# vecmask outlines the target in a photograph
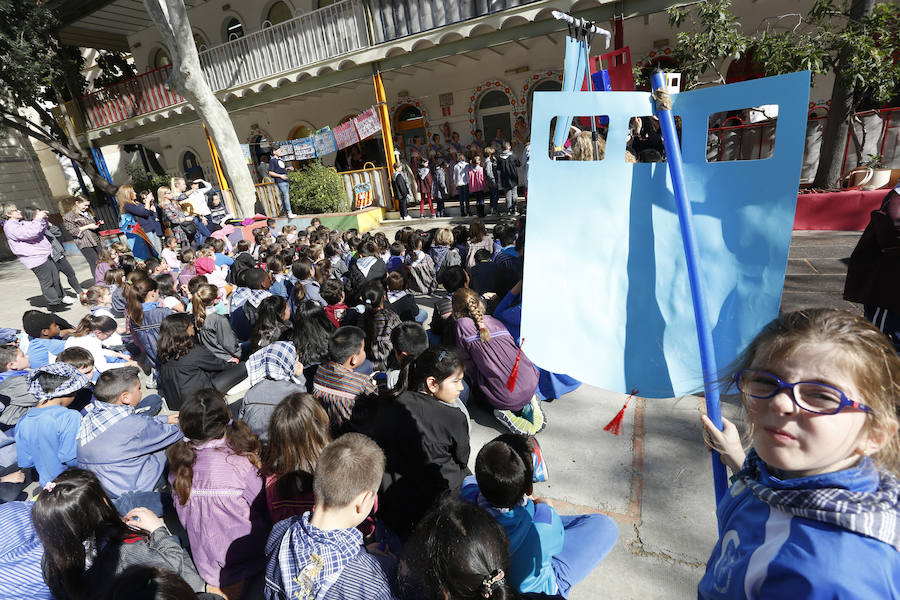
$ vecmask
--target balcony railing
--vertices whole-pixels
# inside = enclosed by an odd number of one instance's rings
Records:
[[[490,14],[536,2],[538,0],[369,0],[374,36],[373,43],[377,44]]]
[[[199,54],[202,69],[213,91],[219,91],[297,69],[305,65],[335,57],[369,46],[365,15],[361,0],[344,0],[204,51]],[[90,128],[98,128],[179,104],[185,100],[180,95],[166,88],[165,83],[171,71],[172,66],[164,66],[115,85],[107,87],[82,97]]]

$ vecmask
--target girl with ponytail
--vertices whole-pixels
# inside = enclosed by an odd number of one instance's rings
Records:
[[[260,441],[243,421],[233,420],[223,395],[211,388],[194,392],[183,404],[179,413],[179,424],[186,438],[169,447],[167,451],[175,509],[187,532],[198,572],[214,591],[229,600],[238,600],[248,579],[260,572],[266,564],[265,545],[270,527],[260,471]]]
[[[191,297],[191,303],[196,331],[199,341],[214,355],[222,360],[234,362],[240,359],[242,353],[240,344],[231,326],[227,313],[227,308],[218,298],[219,291],[217,286],[205,283],[199,286]]]
[[[160,325],[166,316],[174,314],[173,310],[160,305],[160,301],[157,282],[145,274],[136,271],[129,274],[124,287],[124,294],[126,302],[126,322],[134,337],[135,341],[148,357],[154,367],[157,366],[157,348],[159,339]]]
[[[366,337],[366,355],[372,362],[375,371],[383,371],[386,367],[386,363],[391,351],[391,332],[402,322],[395,312],[384,307],[385,289],[381,281],[370,281],[364,285],[360,293],[361,301],[365,308],[363,319],[363,327]]]
[[[452,295],[452,312],[456,319],[457,348],[465,366],[474,390],[491,405],[495,417],[512,432],[534,435],[546,427],[546,419],[537,396],[538,371],[516,343],[504,324],[486,313],[481,298],[475,291],[469,288],[461,288]]]

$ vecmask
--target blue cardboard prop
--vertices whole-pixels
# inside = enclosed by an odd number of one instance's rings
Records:
[[[624,157],[629,118],[654,113],[649,92],[596,92],[537,92],[534,97],[529,175],[529,197],[523,309],[523,336],[529,338],[529,358],[547,370],[565,373],[596,386],[624,393],[637,387],[642,397],[669,397],[702,390],[703,380],[686,264],[671,182],[664,163],[628,164]],[[766,323],[778,314],[792,228],[805,135],[810,73],[803,72],[672,95],[672,114],[681,118],[683,167],[698,242],[702,277],[718,366],[725,369]],[[780,106],[773,155],[765,160],[706,162],[708,117],[714,113],[767,104]],[[610,123],[604,160],[591,162],[552,161],[547,154],[551,119],[559,114],[609,115]]]

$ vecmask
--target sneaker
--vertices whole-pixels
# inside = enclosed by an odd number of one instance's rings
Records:
[[[298,216],[290,211],[287,215],[287,218],[292,219],[296,218]]]
[[[72,297],[64,296],[61,301],[62,303],[67,305],[71,305],[75,303],[75,301]]]
[[[494,416],[506,427],[514,433],[529,435],[535,435],[545,428],[547,424],[547,420],[540,406],[539,401],[536,397],[532,397],[531,402],[518,412],[495,409],[493,412]]]
[[[406,216],[402,217],[402,220],[412,220],[412,218],[411,216],[407,214]]]

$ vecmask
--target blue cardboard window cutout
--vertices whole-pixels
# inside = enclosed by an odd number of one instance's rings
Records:
[[[624,144],[607,143],[605,160],[598,162],[552,161],[544,151],[531,152],[522,336],[529,338],[529,358],[549,371],[564,373],[601,388],[625,393],[637,387],[643,397],[669,397],[703,390],[703,381],[686,264],[671,184],[665,163],[626,164]],[[763,326],[778,314],[787,260],[804,146],[810,73],[803,72],[672,95],[672,112],[681,116],[683,164],[700,252],[700,262],[717,361],[725,369]],[[649,92],[540,92],[534,94],[531,140],[536,149],[549,147],[550,119],[559,114],[610,115],[608,140],[625,140],[630,116],[653,113]],[[772,160],[711,163],[706,162],[707,120],[711,113],[769,104],[780,105]]]

